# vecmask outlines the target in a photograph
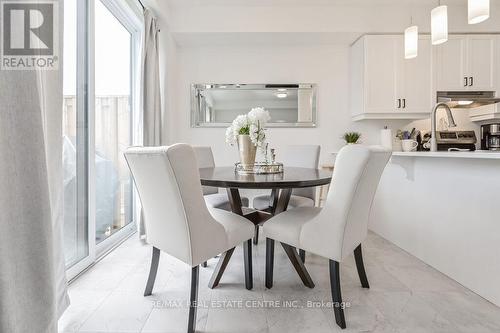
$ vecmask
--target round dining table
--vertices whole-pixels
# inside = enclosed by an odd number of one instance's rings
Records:
[[[224,167],[200,168],[200,178],[202,186],[208,186],[222,188],[226,188],[232,212],[239,215],[243,216],[255,224],[255,231],[254,244],[258,243],[258,227],[272,217],[286,210],[294,188],[303,188],[327,185],[331,182],[332,173],[330,171],[308,168],[290,167],[284,166],[283,173],[263,174],[241,174],[236,171],[234,167]],[[261,210],[257,210],[246,207],[242,207],[241,197],[239,191],[241,189],[250,189],[271,190],[269,205],[267,209]],[[209,284],[210,289],[217,286],[228,263],[233,251],[228,251],[221,256]],[[305,252],[300,250],[300,257],[303,263],[305,256]],[[300,270],[297,270],[300,276]]]
[[[303,188],[320,186],[329,184],[331,181],[331,172],[322,170],[309,168],[289,167],[284,167],[283,173],[261,174],[241,174],[236,171],[234,167],[224,167],[202,168],[200,170],[201,185],[222,188],[226,188],[232,211],[235,213],[246,217],[257,225],[262,223],[267,219],[286,210],[293,190],[295,188]],[[271,190],[270,200],[268,208],[262,211],[241,207],[242,205],[239,189],[266,189]]]

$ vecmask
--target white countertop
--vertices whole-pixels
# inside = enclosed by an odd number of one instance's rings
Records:
[[[472,152],[450,152],[446,151],[430,152],[425,151],[415,152],[393,152],[392,156],[403,157],[417,157],[446,158],[462,158],[485,159],[500,159],[500,152],[496,151],[477,150]]]

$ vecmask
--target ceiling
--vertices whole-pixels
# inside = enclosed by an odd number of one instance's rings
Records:
[[[165,2],[172,6],[212,6],[226,5],[241,6],[266,6],[307,5],[358,5],[367,6],[390,5],[430,6],[437,5],[439,0],[166,0]],[[442,4],[457,5],[461,4],[466,5],[467,0],[445,0]]]

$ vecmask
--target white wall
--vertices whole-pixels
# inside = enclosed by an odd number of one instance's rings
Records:
[[[385,122],[351,122],[348,108],[349,98],[348,84],[349,76],[349,45],[269,46],[254,47],[183,47],[178,49],[178,77],[175,108],[176,112],[170,113],[169,126],[172,141],[187,142],[198,145],[212,145],[217,163],[229,165],[236,161],[236,148],[224,144],[224,128],[212,128],[208,129],[190,128],[190,84],[195,82],[266,83],[318,83],[317,100],[318,128],[287,129],[272,128],[267,131],[270,145],[277,148],[278,156],[281,148],[288,144],[321,144],[323,149],[322,161],[328,161],[328,152],[337,151],[343,144],[341,136],[346,130],[357,130],[363,132],[363,140],[368,143],[378,142],[378,134]]]

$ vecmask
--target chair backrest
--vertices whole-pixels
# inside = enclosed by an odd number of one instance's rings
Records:
[[[317,253],[339,261],[349,254],[363,241],[367,234],[369,216],[375,193],[383,171],[392,153],[380,147],[370,147],[359,145],[349,145],[341,149],[337,157],[329,193],[324,207],[319,215],[317,224],[312,223],[304,227],[301,236],[301,241],[318,243],[318,234],[324,235],[323,244],[316,244],[311,246],[323,248],[325,253]]]
[[[211,147],[207,146],[192,146],[195,153],[198,164],[198,168],[211,168],[215,167],[215,163]],[[206,195],[218,193],[218,188],[214,187],[206,186],[202,186],[203,195]]]
[[[195,265],[206,260],[207,248],[213,252],[213,245],[219,243],[222,251],[227,242],[224,228],[213,219],[205,204],[202,193],[199,173],[194,152],[190,146],[185,144],[177,144],[166,147],[132,147],[126,151],[125,156],[132,174],[142,203],[145,221],[147,242],[152,245],[190,265]]]
[[[286,169],[287,166],[318,169],[319,160],[320,154],[320,145],[290,145],[285,148],[283,156],[283,162]],[[293,189],[292,194],[301,196],[309,198],[315,200],[316,194],[316,188],[302,188],[298,189]]]

